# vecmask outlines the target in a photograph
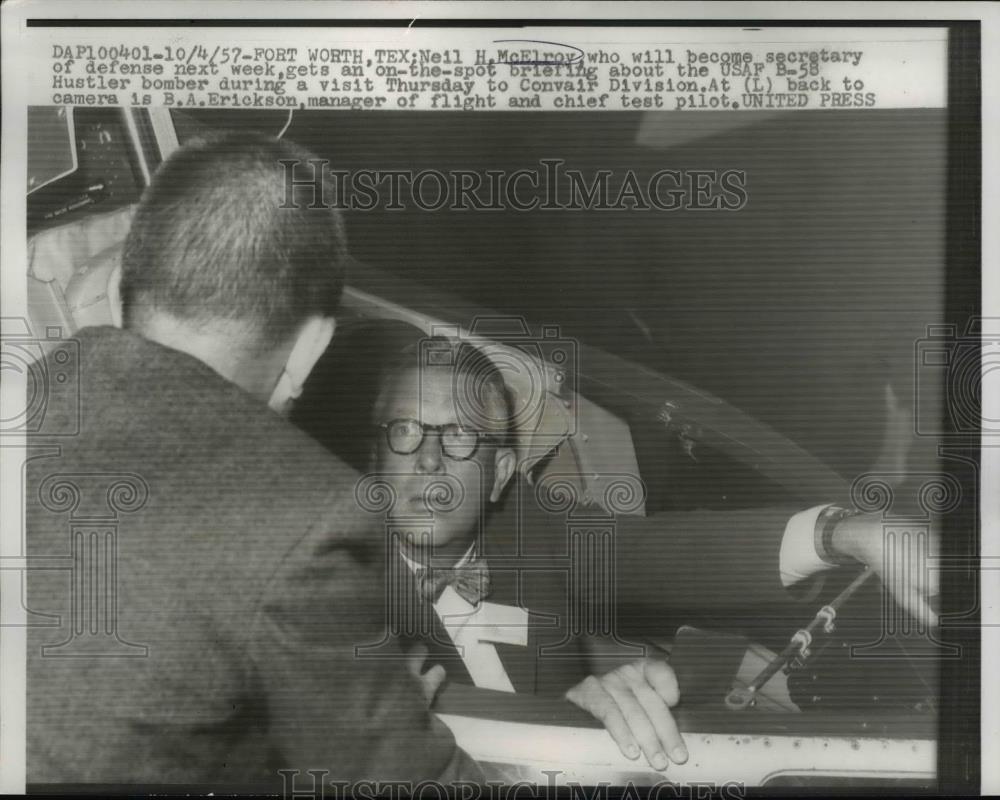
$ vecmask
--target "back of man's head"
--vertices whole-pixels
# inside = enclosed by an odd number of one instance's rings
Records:
[[[123,324],[140,332],[160,315],[199,331],[240,330],[242,348],[263,351],[288,339],[310,316],[332,317],[345,282],[347,251],[342,219],[336,209],[313,204],[312,186],[299,187],[300,197],[294,195],[289,161],[296,163],[297,181],[317,157],[291,143],[261,134],[224,134],[184,145],[161,166],[141,200],[125,244],[122,267],[121,292]]]

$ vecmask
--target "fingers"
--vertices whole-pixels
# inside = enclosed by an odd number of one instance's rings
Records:
[[[667,768],[669,761],[651,718],[664,714],[669,715],[666,705],[650,688],[631,684],[623,680],[618,670],[609,674],[603,682],[608,692],[613,698],[631,733],[648,762],[657,770],[663,770]]]
[[[446,670],[442,665],[438,664],[433,667],[424,674],[420,676],[422,686],[428,704],[432,703],[438,691],[446,679]]]
[[[650,659],[643,661],[643,670],[645,679],[670,708],[677,705],[680,699],[679,689],[676,676],[673,670],[666,662]]]
[[[667,753],[676,763],[682,763],[687,760],[687,752],[680,734],[665,702],[648,686],[635,688],[635,695],[646,717],[652,725],[654,736],[651,746],[654,750],[650,763],[660,769],[665,769],[667,764]],[[649,759],[648,750],[644,749]]]
[[[407,654],[407,668],[411,675],[418,678],[422,678],[422,674],[423,665],[428,655],[428,650],[426,645],[417,642]]]
[[[684,763],[688,757],[686,748],[669,708],[680,700],[675,674],[665,662],[644,659],[617,669],[599,678],[592,676],[567,693],[567,698],[591,713],[602,722],[624,755],[632,759],[637,758],[641,752],[655,769],[663,771],[671,759],[678,763]]]
[[[899,606],[903,609],[912,620],[912,622],[907,621],[906,624],[916,623],[918,630],[923,627],[936,627],[939,623],[938,616],[931,607],[926,597],[918,592],[904,588],[897,592],[893,592],[894,597]]]
[[[423,643],[417,643],[407,654],[407,671],[419,681],[427,703],[431,704],[438,691],[446,679],[447,675],[445,668],[439,664],[434,666],[425,673],[423,671],[423,666],[428,656],[428,649]]]
[[[934,563],[930,561],[931,543],[929,537],[921,535],[910,539],[904,545],[899,565],[901,584],[895,594],[899,602],[917,624],[917,629],[938,626],[938,618],[928,602],[929,598],[937,595],[939,591],[939,571]]]
[[[928,599],[937,596],[940,590],[940,570],[937,558],[940,546],[940,535],[936,524],[932,524],[928,533],[887,537],[881,521],[872,523],[864,532],[864,562],[875,571],[899,608],[903,611],[920,627],[933,627],[939,624],[938,616],[928,603]]]
[[[939,584],[940,574],[937,565],[929,562],[928,555],[926,548],[922,547],[918,551],[917,556],[918,564],[911,569],[915,576],[916,592],[910,610],[918,624],[918,628],[926,626],[935,627],[939,624],[938,616],[931,607],[929,600],[939,594],[940,588]]]
[[[602,679],[590,676],[567,693],[567,699],[590,713],[603,724],[621,751],[627,758],[636,759],[640,754],[640,749],[622,712],[615,700],[604,687]]]
[[[671,667],[664,662],[649,660],[645,662],[644,672],[648,687],[641,690],[650,694],[649,705],[657,707],[657,713],[649,715],[661,744],[670,758],[676,763],[686,763],[688,756],[688,752],[669,707],[676,706],[680,699],[676,677]]]
[[[925,579],[925,585],[924,596],[929,597],[937,597],[940,593],[940,522],[932,519],[928,537],[922,543],[919,555],[923,567]]]
[[[940,623],[938,614],[933,610],[927,601],[922,601],[921,607],[915,617],[929,627],[938,627]]]

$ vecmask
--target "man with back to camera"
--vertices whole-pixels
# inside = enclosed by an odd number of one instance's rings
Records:
[[[324,770],[329,780],[450,780],[480,775],[444,727],[430,716],[419,683],[398,661],[357,662],[354,647],[384,630],[378,534],[354,501],[355,473],[277,415],[293,399],[334,332],[334,313],[345,279],[346,244],[341,219],[333,208],[282,207],[286,190],[282,160],[307,161],[313,156],[290,143],[259,135],[233,135],[185,145],[163,164],[143,196],[124,246],[120,289],[123,329],[102,327],[80,330],[79,435],[61,440],[61,455],[32,459],[27,474],[27,542],[30,556],[65,557],[71,515],[106,513],[108,504],[120,509],[120,525],[111,573],[112,605],[89,630],[67,624],[80,610],[66,570],[32,570],[28,580],[28,608],[63,624],[29,629],[27,769],[29,783],[169,784],[282,786],[281,769],[299,770],[296,782],[310,784],[306,770]],[[79,412],[55,396],[46,412],[55,425]],[[74,491],[79,502],[71,508],[61,502]]]

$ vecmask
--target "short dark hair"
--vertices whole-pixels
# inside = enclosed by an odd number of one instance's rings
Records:
[[[299,201],[286,197],[286,170],[281,161],[309,162],[317,157],[291,142],[255,133],[227,133],[202,138],[182,146],[160,167],[139,203],[123,252],[121,291],[125,327],[141,327],[150,312],[164,312],[195,325],[224,321],[247,324],[256,346],[271,346],[285,339],[310,315],[332,316],[337,307],[345,280],[348,257],[343,221],[336,208],[311,203],[312,197]]]

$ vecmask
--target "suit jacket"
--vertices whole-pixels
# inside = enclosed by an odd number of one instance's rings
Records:
[[[589,674],[587,659],[579,637],[571,633],[563,589],[545,576],[535,576],[528,570],[491,568],[492,591],[487,599],[491,603],[518,607],[527,612],[523,643],[493,642],[504,669],[516,693],[558,697]],[[400,559],[394,570],[403,588],[404,601],[399,606],[409,613],[408,624],[396,622],[406,649],[418,640],[428,647],[427,668],[438,663],[446,668],[448,682],[474,685],[473,680],[459,652],[432,606],[418,597],[411,570]]]
[[[386,629],[381,595],[382,537],[354,500],[355,473],[256,400],[196,359],[124,331],[98,327],[79,332],[78,391],[51,392],[45,429],[66,431],[79,422],[79,435],[36,442],[59,445],[55,456],[37,447],[26,474],[27,544],[31,567],[28,578],[28,605],[32,623],[28,643],[27,769],[29,783],[260,785],[281,789],[280,769],[327,770],[331,780],[452,778],[478,772],[458,750],[449,732],[428,713],[418,686],[399,660],[363,660],[354,649]],[[49,359],[50,374],[62,363]],[[303,773],[296,785],[311,783]]]
[[[702,511],[662,513],[647,517],[584,512],[578,506],[570,513],[541,508],[530,485],[520,479],[484,527],[483,548],[491,566],[493,589],[488,601],[520,607],[528,611],[527,645],[496,643],[496,649],[517,693],[560,696],[590,673],[606,671],[601,658],[589,656],[580,637],[587,634],[616,644],[606,664],[617,663],[622,654],[656,655],[650,644],[667,640],[684,624],[729,629],[766,642],[781,642],[812,615],[811,601],[821,587],[821,576],[791,590],[784,587],[779,576],[779,551],[787,520],[803,507],[792,505],[723,512]],[[418,636],[429,648],[428,666],[440,662],[452,683],[473,684],[459,653],[430,606],[409,617],[410,625],[426,627]],[[421,605],[410,580],[411,572],[397,556],[391,569],[404,585],[402,608],[411,610]]]
[[[516,691],[560,695],[590,673],[602,673],[624,653],[658,656],[655,645],[664,643],[684,624],[733,632],[779,647],[811,617],[825,595],[823,574],[786,589],[779,573],[779,555],[787,521],[809,503],[741,509],[737,511],[698,511],[659,513],[646,517],[606,514],[595,507],[555,510],[543,508],[529,483],[519,480],[484,526],[484,540],[495,589],[489,600],[529,609],[529,647],[500,644],[496,646]],[[453,647],[431,647],[431,651],[448,655],[441,663],[461,682],[472,683]],[[615,644],[608,661],[587,653],[580,638],[586,635]],[[442,628],[434,638],[448,640]],[[839,500],[819,497],[815,502]]]

